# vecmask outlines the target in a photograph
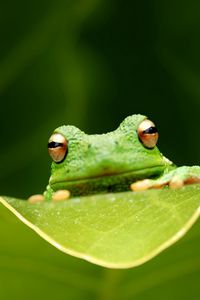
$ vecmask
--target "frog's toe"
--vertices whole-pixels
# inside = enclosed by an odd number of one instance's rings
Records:
[[[166,184],[158,181],[157,182],[153,180],[149,179],[145,179],[143,180],[137,181],[133,183],[132,183],[130,187],[132,191],[143,191],[149,189],[153,189],[151,188],[159,189],[163,187]]]
[[[175,189],[183,187],[185,185],[200,183],[200,177],[191,176],[185,179],[179,178],[181,177],[174,175],[176,176],[173,176],[169,183],[169,187],[173,189]]]
[[[184,186],[184,180],[178,176],[174,175],[176,176],[173,176],[171,180],[169,182],[169,187],[172,189],[176,189],[180,188]]]
[[[193,184],[200,183],[200,177],[196,177],[192,176],[190,177],[186,180],[185,181],[184,183],[187,184]]]
[[[66,200],[70,198],[70,191],[66,190],[59,190],[55,192],[52,197],[52,200],[56,202],[62,201]]]
[[[28,202],[32,204],[36,204],[35,203],[44,201],[44,196],[40,194],[35,194],[37,195],[33,195],[28,198]]]
[[[166,181],[158,180],[145,179],[143,180],[137,181],[133,183],[132,183],[130,187],[132,191],[143,191],[149,189],[160,189],[167,185],[168,183]]]
[[[152,184],[151,180],[149,179],[143,179],[145,180],[140,180],[135,182],[130,185],[131,190],[134,191],[141,191],[146,190],[150,188],[151,188]]]

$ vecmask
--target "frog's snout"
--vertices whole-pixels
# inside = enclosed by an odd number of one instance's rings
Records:
[[[119,162],[117,163],[113,158],[113,163],[112,161],[112,157],[109,156],[109,155],[101,158],[101,162],[100,160],[95,166],[95,171],[100,177],[102,176],[106,176],[115,175],[122,171],[122,167]]]

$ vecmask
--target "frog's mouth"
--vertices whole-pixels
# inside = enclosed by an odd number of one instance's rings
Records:
[[[50,185],[54,192],[61,189],[66,189],[70,191],[73,196],[92,194],[98,193],[115,192],[125,191],[130,190],[130,184],[138,180],[149,178],[155,178],[159,176],[164,170],[167,167],[163,165],[158,165],[160,166],[155,166],[143,169],[131,171],[120,173],[105,173],[98,176],[93,176],[82,178],[77,178],[73,180],[50,180]]]

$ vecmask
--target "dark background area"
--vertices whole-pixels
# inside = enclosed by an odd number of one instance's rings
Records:
[[[62,124],[72,124],[89,133],[100,133],[114,130],[126,116],[137,113],[145,114],[156,123],[160,134],[159,147],[163,154],[179,165],[187,165],[199,164],[200,159],[199,148],[200,74],[200,44],[199,40],[200,26],[200,1],[174,1],[97,1],[42,1],[23,2],[8,1],[0,3],[0,86],[1,116],[0,120],[1,136],[0,156],[1,160],[0,185],[1,194],[12,195],[23,198],[31,194],[42,192],[48,181],[51,161],[47,153],[47,141],[53,130]]]

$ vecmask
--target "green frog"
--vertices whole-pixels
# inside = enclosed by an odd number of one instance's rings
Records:
[[[132,190],[133,192],[156,188],[162,188],[166,186],[170,188],[181,188],[184,184],[200,183],[200,166],[195,166],[189,167],[187,166],[177,167],[159,151],[157,146],[158,136],[158,132],[154,123],[145,116],[138,114],[127,117],[119,126],[116,130],[105,134],[100,134],[88,135],[74,126],[62,126],[56,129],[49,139],[48,148],[49,153],[53,161],[52,163],[51,174],[47,188],[43,195],[35,195],[30,197],[29,201],[33,203],[44,200],[49,201],[57,201],[66,200],[72,197],[97,193],[118,192]]]

